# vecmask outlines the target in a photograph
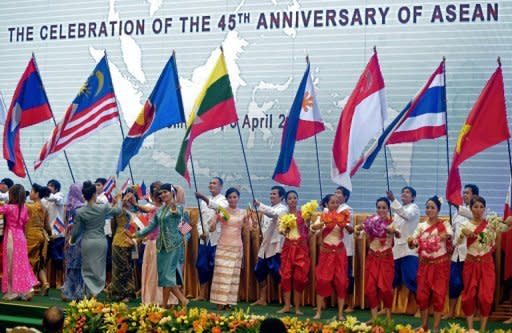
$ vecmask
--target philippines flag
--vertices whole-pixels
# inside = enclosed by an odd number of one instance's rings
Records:
[[[83,139],[104,127],[118,121],[119,117],[117,102],[113,88],[108,62],[105,55],[97,65],[67,110],[63,119],[54,129],[49,138],[42,147],[39,158],[35,163],[35,169],[39,168],[45,160],[63,150],[76,141]]]
[[[299,187],[301,180],[300,172],[293,158],[293,155],[296,141],[304,140],[321,132],[325,129],[318,105],[314,87],[310,74],[310,66],[308,62],[306,70],[304,74],[293,103],[284,126],[282,138],[280,155],[272,178],[279,183]]]
[[[19,177],[26,177],[23,157],[20,145],[20,129],[51,119],[52,115],[48,100],[42,84],[42,80],[37,69],[34,57],[32,57],[29,62],[17,85],[5,120],[3,142],[3,154],[4,158],[7,162],[9,169]]]
[[[363,168],[369,169],[374,161],[379,152],[384,145],[411,142],[416,142],[425,139],[433,139],[445,136],[447,131],[446,122],[446,89],[444,80],[445,68],[444,60],[430,77],[425,85],[392,122],[387,127],[379,138],[368,150],[362,159]]]
[[[352,188],[351,178],[355,173],[360,164],[358,163],[368,142],[376,136],[378,132],[382,130],[384,122],[387,116],[387,112],[385,96],[385,86],[383,77],[380,68],[376,51],[374,53],[362,74],[356,86],[343,109],[338,125],[332,149],[332,154],[331,177],[334,182],[345,187],[350,191]]]
[[[107,181],[104,186],[104,191],[107,195],[111,195],[113,190],[115,189],[116,185],[116,181],[114,177],[109,177],[107,180]]]

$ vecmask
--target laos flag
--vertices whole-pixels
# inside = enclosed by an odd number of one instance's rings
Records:
[[[296,141],[304,140],[321,132],[325,129],[319,109],[313,84],[310,74],[310,66],[309,62],[300,84],[295,98],[289,113],[285,121],[281,143],[281,149],[278,161],[272,179],[279,183],[296,187],[300,186],[301,180],[300,172],[293,158],[293,155]]]
[[[125,169],[131,158],[138,153],[146,137],[159,130],[177,124],[185,122],[185,118],[181,93],[174,54],[168,61],[159,78],[150,96],[129,131],[127,136],[123,142],[118,161],[117,174]]]
[[[7,162],[9,170],[18,176],[24,178],[26,174],[24,167],[24,163],[20,145],[20,129],[51,119],[52,115],[48,100],[42,84],[42,80],[37,69],[34,57],[32,57],[17,85],[6,117],[3,135],[3,154],[4,158]]]

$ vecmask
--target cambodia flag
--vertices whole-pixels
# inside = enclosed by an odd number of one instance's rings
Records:
[[[20,145],[20,129],[51,119],[52,115],[48,100],[44,90],[41,78],[36,66],[34,57],[32,57],[19,81],[14,93],[7,115],[4,128],[3,153],[4,158],[7,162],[9,169],[18,176],[24,178],[26,174],[24,167],[24,163]]]
[[[500,65],[489,80],[484,88],[460,131],[457,142],[452,164],[449,173],[446,189],[446,197],[449,202],[454,205],[462,205],[463,201],[461,194],[462,188],[461,179],[459,171],[459,167],[464,161],[481,152],[493,146],[510,138],[510,135],[507,118],[504,87],[502,69]]]
[[[304,140],[321,132],[325,129],[320,113],[313,85],[310,74],[310,66],[308,62],[306,70],[304,74],[288,116],[285,122],[281,143],[281,149],[278,161],[272,178],[277,182],[296,187],[300,186],[301,180],[300,172],[294,160],[293,155],[296,141]]]

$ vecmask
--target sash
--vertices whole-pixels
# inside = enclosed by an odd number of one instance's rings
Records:
[[[478,234],[482,232],[486,227],[488,225],[487,221],[484,220],[475,228],[474,233],[473,231],[474,236],[468,237],[467,240],[467,248],[468,248],[477,240],[478,236]]]

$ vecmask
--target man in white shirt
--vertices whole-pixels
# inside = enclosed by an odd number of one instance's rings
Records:
[[[414,249],[410,249],[407,243],[407,239],[412,236],[419,222],[420,216],[420,209],[414,202],[416,195],[416,190],[409,186],[404,186],[401,192],[401,203],[397,200],[391,191],[387,191],[387,196],[391,203],[391,209],[394,214],[393,219],[393,223],[395,230],[399,231],[401,238],[394,238],[393,255],[395,262],[395,272],[393,284],[394,288],[404,285],[411,292],[416,293],[417,282],[416,282],[418,266],[418,260],[417,253]]]
[[[454,316],[456,303],[463,290],[463,283],[462,276],[463,266],[467,253],[466,242],[462,242],[459,244],[454,243],[454,251],[452,255],[449,286],[449,313],[442,318],[445,319],[451,318]],[[470,221],[473,217],[470,208],[470,202],[474,195],[479,195],[479,188],[473,184],[465,184],[463,192],[463,206],[458,206],[457,210],[452,219],[452,228],[454,235],[454,239],[457,240],[460,236],[462,227],[465,223]]]
[[[348,274],[348,282],[347,295],[346,299],[348,300],[347,304],[347,308],[345,312],[353,312],[353,297],[352,297],[354,290],[353,264],[354,246],[354,235],[344,231],[344,236],[343,241],[346,251],[348,262],[347,272]],[[340,186],[336,189],[335,194],[339,201],[340,205],[337,210],[338,213],[347,210],[350,212],[350,225],[354,228],[354,221],[353,210],[347,203],[350,196],[350,192],[346,187]]]
[[[41,200],[43,205],[47,210],[52,230],[51,239],[48,246],[48,256],[51,260],[56,271],[56,282],[57,288],[61,287],[63,283],[63,271],[64,249],[64,245],[65,241],[64,236],[64,228],[59,228],[57,220],[59,219],[64,224],[64,204],[65,206],[64,196],[61,190],[61,186],[60,182],[54,179],[48,181],[47,186],[50,191],[50,196]]]
[[[278,226],[279,217],[289,212],[286,205],[282,203],[286,192],[282,186],[272,186],[270,194],[270,202],[271,206],[264,205],[259,200],[254,200],[254,205],[259,212],[263,213],[263,217],[261,223],[262,242],[259,249],[257,263],[254,269],[255,275],[259,285],[259,291],[258,300],[251,305],[266,305],[267,301],[266,297],[267,287],[266,279],[270,273],[277,285],[280,281],[280,255],[284,241],[284,237],[279,233]]]
[[[14,184],[14,182],[9,178],[3,178],[0,182],[0,201],[2,201],[6,203],[9,201],[9,190]]]
[[[221,193],[223,186],[223,180],[219,177],[213,177],[210,181],[208,187],[210,194],[208,197],[199,192],[195,193],[196,198],[200,200],[200,211],[201,217],[198,221],[197,228],[200,239],[196,264],[200,285],[200,293],[195,300],[208,300],[208,287],[212,279],[214,270],[216,246],[220,235],[221,224],[217,223],[215,232],[209,232],[209,225],[216,216],[218,207],[227,208],[229,204],[225,196]]]

